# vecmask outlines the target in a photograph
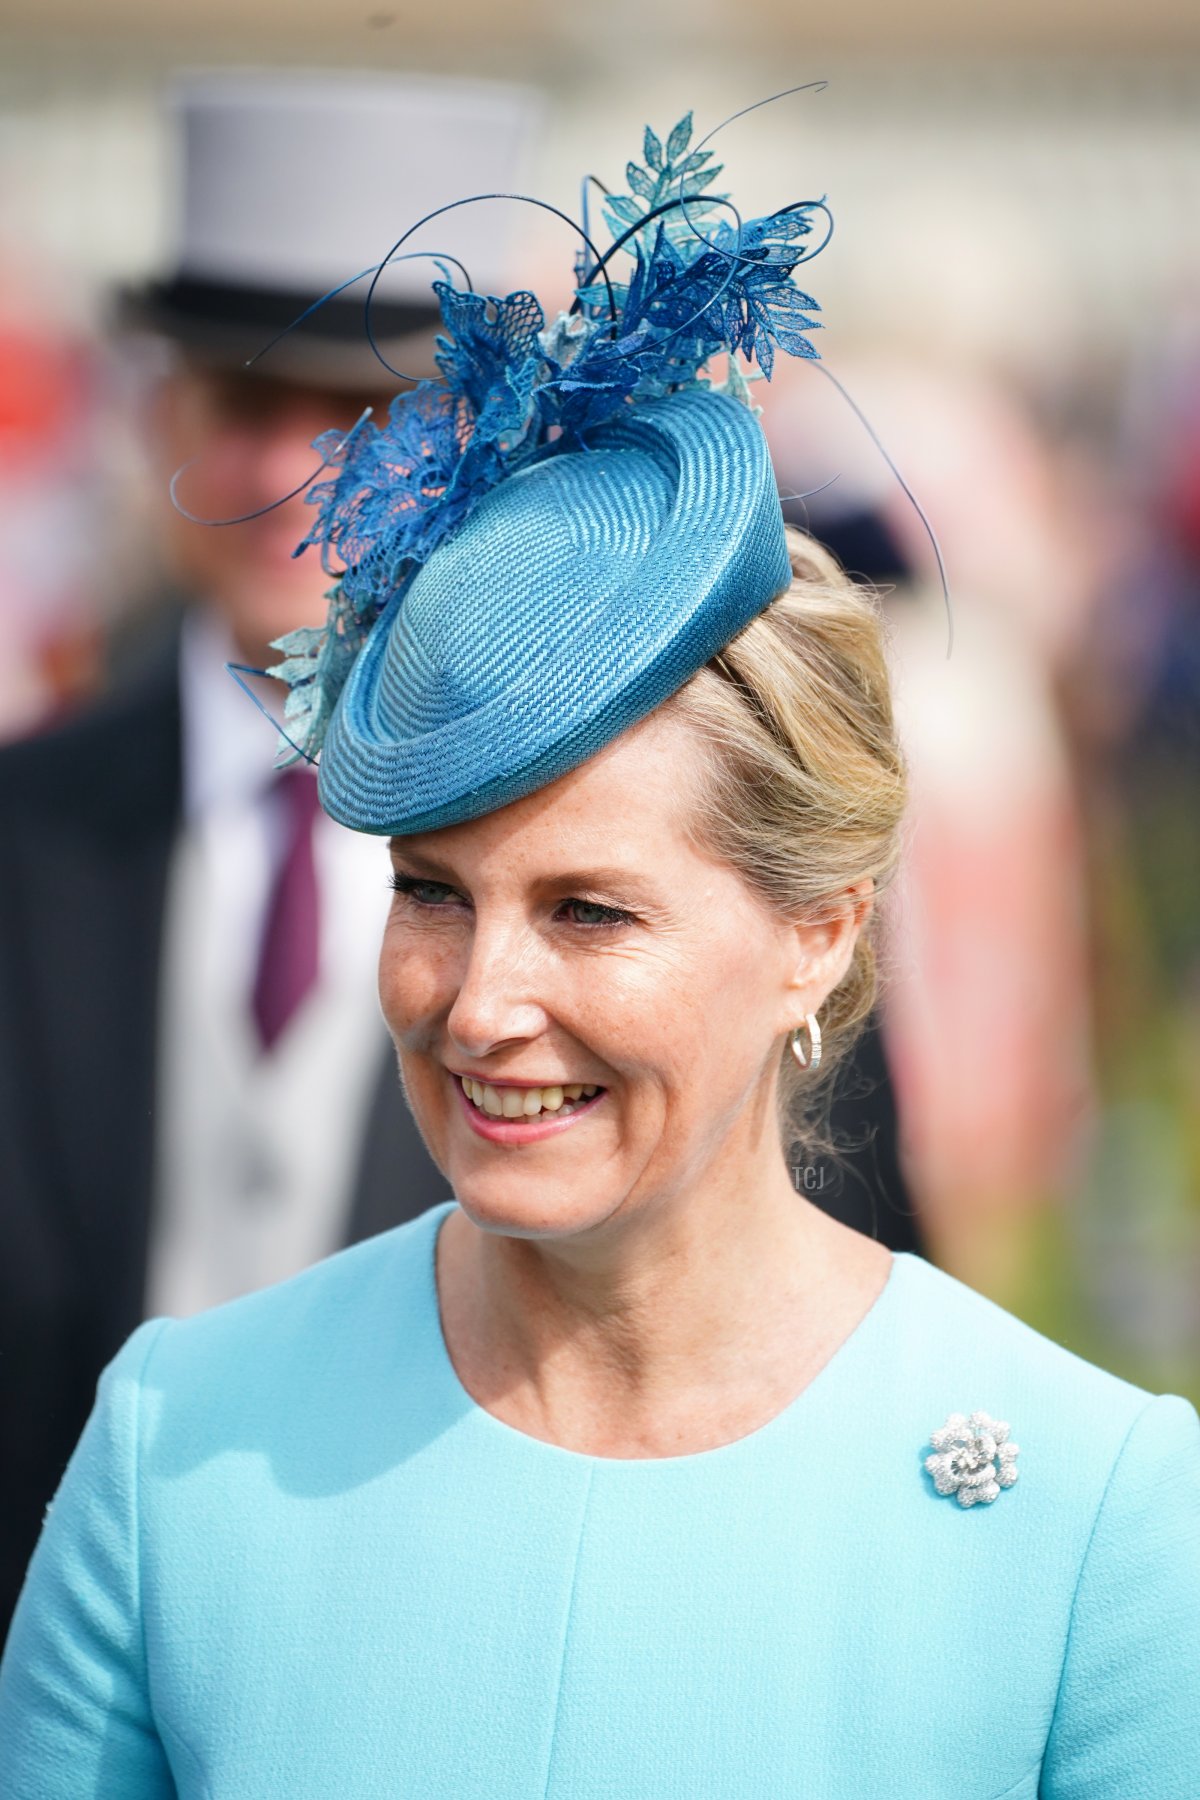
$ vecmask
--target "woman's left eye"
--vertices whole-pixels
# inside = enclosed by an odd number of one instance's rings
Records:
[[[630,922],[631,915],[619,909],[596,903],[572,899],[562,902],[563,910],[569,911],[573,915],[570,922],[586,927],[606,926]]]

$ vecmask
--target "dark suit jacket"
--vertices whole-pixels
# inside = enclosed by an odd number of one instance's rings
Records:
[[[99,1372],[141,1320],[152,1198],[159,964],[168,867],[181,809],[180,702],[173,653],[118,697],[71,725],[0,752],[0,1472],[0,1637],[5,1630],[46,1508],[89,1412]],[[348,1242],[388,1229],[445,1197],[446,1184],[429,1159],[401,1096],[391,1056],[382,1062],[356,1183]],[[866,1230],[884,1194],[877,1235],[899,1247],[911,1246],[896,1160],[894,1120],[878,1042],[869,1038],[856,1079],[876,1078],[870,1097],[855,1096],[842,1111],[858,1131],[871,1119],[879,1130],[866,1181],[811,1191],[811,1198]]]
[[[168,871],[181,803],[180,703],[173,658],[165,658],[130,690],[84,719],[0,753],[0,1517],[0,1637],[5,1631],[45,1509],[90,1409],[99,1372],[142,1318],[152,1197],[159,961]],[[411,1122],[390,1055],[382,1059],[354,1193],[347,1241],[361,1239],[425,1210],[448,1191]]]

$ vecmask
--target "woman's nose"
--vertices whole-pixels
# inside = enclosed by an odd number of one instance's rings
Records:
[[[466,966],[447,1019],[447,1029],[455,1044],[467,1055],[478,1059],[507,1044],[526,1042],[543,1032],[547,1014],[538,992],[540,955],[524,933],[482,931],[477,928],[471,939]]]

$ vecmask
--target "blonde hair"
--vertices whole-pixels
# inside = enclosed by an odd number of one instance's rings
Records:
[[[870,876],[876,902],[859,932],[848,971],[818,1010],[823,1052],[817,1071],[804,1072],[785,1051],[780,1075],[781,1125],[799,1139],[807,1155],[837,1155],[828,1124],[834,1076],[850,1054],[874,1005],[878,988],[878,902],[899,867],[908,778],[894,724],[883,615],[877,594],[852,583],[824,547],[794,527],[787,528],[793,577],[790,586],[687,683],[670,704],[705,738],[711,753],[701,774],[698,834],[708,847],[738,870],[751,889],[788,917],[818,920],[826,907],[845,907],[844,889]]]

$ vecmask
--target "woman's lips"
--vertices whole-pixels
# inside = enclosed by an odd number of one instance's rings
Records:
[[[567,1130],[596,1107],[604,1098],[607,1090],[601,1087],[590,1097],[582,1096],[564,1109],[541,1111],[532,1116],[498,1117],[488,1113],[474,1103],[464,1090],[462,1078],[452,1074],[450,1079],[459,1103],[475,1133],[491,1142],[513,1145],[530,1143]],[[498,1091],[513,1090],[514,1083],[494,1083]]]

